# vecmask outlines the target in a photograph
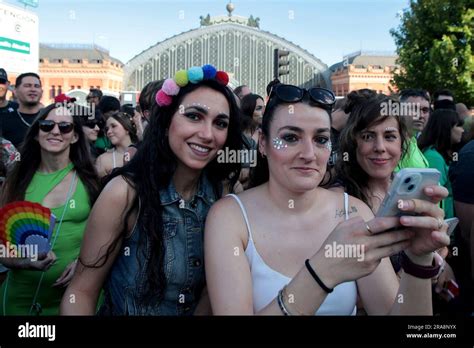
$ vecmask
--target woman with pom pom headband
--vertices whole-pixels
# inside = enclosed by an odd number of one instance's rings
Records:
[[[174,78],[169,78],[165,80],[162,87],[158,92],[155,99],[158,105],[162,107],[165,106],[169,106],[172,102],[174,96],[178,95],[180,88],[185,87],[188,83],[197,84],[204,80],[209,80],[214,79],[226,87],[229,81],[229,77],[227,73],[223,71],[219,71],[213,66],[208,64],[201,67],[192,67],[187,70],[180,70],[176,72]]]
[[[64,295],[61,310],[62,314],[94,314],[95,307],[88,304],[97,302],[102,286],[106,295],[99,313],[105,315],[174,315],[211,314],[208,302],[200,299],[206,281],[203,264],[204,254],[203,235],[206,218],[211,205],[226,194],[232,192],[240,172],[241,164],[224,158],[223,153],[241,153],[243,147],[239,121],[240,115],[235,96],[227,85],[228,75],[208,65],[204,67],[178,71],[173,78],[164,81],[156,98],[164,107],[153,104],[151,118],[137,152],[125,166],[116,169],[106,178],[108,190],[103,190],[91,214],[83,245],[74,279]],[[180,302],[180,289],[186,288],[194,295],[187,300],[185,310]],[[120,247],[124,242],[132,254],[117,252],[113,245]],[[132,230],[128,222],[132,215],[137,222]],[[78,303],[72,305],[69,300],[71,294],[75,294]],[[115,206],[110,210],[110,201]],[[106,259],[109,265],[103,267]],[[109,245],[111,235],[114,240]],[[185,236],[198,236],[190,239]]]

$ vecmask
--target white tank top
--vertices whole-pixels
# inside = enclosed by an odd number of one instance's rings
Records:
[[[279,290],[290,282],[290,278],[274,270],[267,265],[261,257],[257,250],[253,241],[251,230],[246,210],[238,196],[229,194],[236,200],[240,207],[245,220],[249,236],[247,247],[245,251],[249,264],[252,278],[253,298],[253,305],[254,313],[258,312],[270,303],[273,299],[277,297]],[[355,281],[338,284],[335,288],[333,292],[327,295],[325,299],[315,314],[316,315],[356,315],[357,288]],[[348,194],[344,193],[345,220],[348,220]]]

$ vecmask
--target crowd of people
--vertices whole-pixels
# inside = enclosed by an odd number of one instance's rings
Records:
[[[119,99],[105,95],[98,89],[90,89],[85,107],[64,94],[55,97],[53,105],[41,105],[43,91],[40,76],[27,72],[16,77],[13,100],[6,100],[9,84],[6,72],[0,68],[0,206],[17,201],[37,202],[50,209],[58,219],[51,238],[51,251],[35,260],[23,258],[0,258],[0,312],[4,315],[201,315],[443,315],[450,313],[474,314],[474,184],[474,115],[448,90],[437,90],[433,95],[417,86],[389,96],[369,89],[355,90],[339,99],[330,90],[315,86],[307,89],[271,80],[264,97],[254,93],[245,85],[230,89],[228,74],[209,65],[177,71],[174,76],[145,85],[137,105],[121,105]],[[375,217],[398,171],[405,168],[435,168],[441,173],[439,185],[424,187],[426,198],[400,201],[401,217]],[[363,254],[335,256],[327,254],[331,246],[358,246]],[[457,217],[460,223],[450,236],[445,219]],[[239,155],[224,158],[223,153]]]

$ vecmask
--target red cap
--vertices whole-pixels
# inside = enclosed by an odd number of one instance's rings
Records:
[[[63,103],[65,102],[70,103],[68,102],[72,103],[76,101],[76,98],[70,97],[69,97],[63,93],[64,94],[60,94],[55,97],[54,100],[55,103]]]

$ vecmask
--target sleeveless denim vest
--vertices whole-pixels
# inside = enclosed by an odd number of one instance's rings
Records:
[[[112,267],[104,287],[105,298],[98,315],[192,315],[196,307],[205,284],[203,242],[205,219],[210,208],[217,198],[211,185],[204,173],[200,179],[197,193],[189,203],[182,200],[172,183],[165,189],[160,190],[160,196],[163,212],[164,234],[163,239],[165,248],[164,267],[167,284],[163,299],[160,303],[143,305],[139,300],[147,281],[146,266],[148,262],[138,244],[139,238],[143,232],[138,223],[134,228],[130,237],[124,241],[122,248]],[[151,251],[145,235],[146,255],[150,255]]]

